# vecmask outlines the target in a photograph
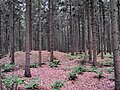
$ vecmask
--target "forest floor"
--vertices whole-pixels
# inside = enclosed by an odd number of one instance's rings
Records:
[[[59,81],[63,82],[64,86],[59,89],[62,90],[114,90],[114,83],[113,76],[113,72],[111,64],[112,60],[110,56],[111,55],[107,55],[106,54],[105,59],[101,59],[98,55],[97,61],[98,60],[99,63],[101,63],[98,68],[102,73],[101,76],[103,76],[103,78],[95,78],[97,75],[97,73],[93,72],[84,72],[81,74],[77,74],[77,78],[74,80],[70,80],[68,79],[69,75],[74,69],[75,67],[80,66],[84,66],[84,67],[89,69],[92,68],[92,64],[87,62],[87,60],[86,58],[86,62],[82,63],[83,60],[84,62],[84,58],[78,59],[80,58],[70,56],[69,54],[56,51],[54,51],[54,55],[55,59],[59,60],[60,61],[60,65],[57,65],[59,66],[55,68],[51,68],[49,65],[49,61],[50,53],[47,51],[42,51],[42,62],[46,63],[40,67],[39,66],[36,68],[31,68],[31,71],[32,77],[36,77],[40,78],[40,90],[56,90],[51,88],[51,85],[55,83],[55,81]],[[30,79],[24,77],[24,72],[23,67],[25,60],[25,52],[19,51],[20,52],[15,52],[15,60],[16,68],[14,71],[8,72],[4,75],[18,75],[22,78],[26,79]],[[31,59],[30,57],[31,64],[37,62],[38,60],[38,51],[31,51]],[[3,63],[9,63],[10,58],[9,55],[6,55],[6,57],[2,58],[1,61]],[[19,90],[26,90],[22,88],[25,87],[22,85],[18,86],[22,89]]]

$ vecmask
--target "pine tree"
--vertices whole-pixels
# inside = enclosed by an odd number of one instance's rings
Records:
[[[25,74],[24,72],[25,77],[31,77],[30,66],[30,53],[31,49],[30,40],[30,31],[32,27],[31,26],[31,18],[30,17],[31,13],[30,15],[31,11],[30,12],[31,8],[30,10],[31,4],[31,0],[26,0],[26,48],[25,46],[26,50],[26,52],[25,50],[26,54],[25,58],[26,56],[25,60],[26,58],[25,63]]]
[[[110,0],[111,8],[111,12],[112,16],[111,21],[112,25],[112,29],[113,43],[113,49],[114,59],[114,63],[115,73],[114,71],[115,75],[115,90],[120,90],[120,53],[119,40],[118,25],[117,16],[118,18],[117,10],[116,1],[114,0]]]

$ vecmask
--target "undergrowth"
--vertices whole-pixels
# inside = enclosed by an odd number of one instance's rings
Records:
[[[58,60],[54,60],[50,61],[49,65],[51,68],[55,67],[59,67],[57,66],[60,65],[60,61]]]
[[[69,55],[69,59],[72,60],[77,59],[81,59],[85,57],[85,54],[76,54],[72,55],[71,53],[67,54]]]
[[[105,72],[106,70],[109,74],[110,73],[114,72],[114,68],[112,67],[107,67],[109,68],[105,68]]]
[[[101,63],[103,67],[104,66],[111,67],[115,64],[114,63],[112,60],[105,60]]]
[[[65,85],[60,81],[55,81],[55,82],[52,86],[51,84],[52,90],[61,90],[59,89]]]
[[[109,80],[114,81],[115,79],[114,72],[112,72],[109,76]]]
[[[75,72],[71,72],[70,74],[69,72],[69,80],[75,80],[77,78],[77,74]]]
[[[95,72],[96,74],[95,78],[96,78],[100,79],[104,77],[103,74],[103,72],[97,68],[95,67],[90,68],[86,68],[82,66],[77,66],[79,67],[75,67],[73,71],[70,73],[69,74],[69,78],[68,76],[69,80],[75,80],[77,77],[77,75],[82,74],[84,73],[82,72]]]
[[[89,72],[95,72],[97,75],[93,78],[98,78],[99,79],[104,78],[103,73],[104,72],[100,70],[96,67],[93,67],[86,70]]]
[[[86,68],[82,66],[79,66],[75,67],[76,68],[72,71],[75,72],[77,74],[83,74],[81,73],[86,72]]]
[[[76,79],[78,74],[83,74],[81,73],[86,72],[86,68],[82,66],[78,66],[76,67],[75,67],[73,71],[70,73],[69,74],[69,78],[68,76],[69,80],[75,80]]]
[[[38,86],[40,86],[40,79],[38,78],[33,78],[31,79],[27,82],[25,82],[25,88],[28,89],[33,90],[38,89]]]
[[[35,62],[31,64],[30,63],[30,68],[37,68],[38,64],[39,63]]]
[[[15,66],[15,64],[2,64],[2,68],[3,72],[11,72],[9,71],[14,70]]]
[[[19,84],[23,84],[24,81],[22,79],[15,75],[11,76],[7,76],[3,79],[2,80],[3,85],[4,84],[7,89],[8,90],[17,90],[17,88]]]

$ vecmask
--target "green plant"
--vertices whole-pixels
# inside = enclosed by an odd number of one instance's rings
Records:
[[[25,88],[28,89],[33,89],[31,90],[37,89],[38,86],[40,86],[40,79],[38,78],[32,78],[30,81],[25,83]]]
[[[109,68],[105,68],[105,72],[106,71],[110,73],[114,71],[114,68],[112,67],[107,67]]]
[[[105,60],[104,62],[103,60],[102,66],[113,66],[114,65],[113,61],[109,60]]]
[[[97,78],[100,80],[102,78],[104,78],[103,73],[102,71],[99,71],[95,73],[98,74],[94,77]]]
[[[103,72],[96,67],[93,67],[86,70],[89,72],[95,72],[97,75],[94,77],[100,79],[104,77],[103,74]]]
[[[35,62],[31,64],[30,63],[30,68],[37,68],[38,64],[39,63]]]
[[[95,72],[95,74],[98,70],[98,68],[96,67],[90,67],[92,68],[87,68],[86,71],[89,72]]]
[[[15,76],[8,76],[3,79],[2,80],[3,83],[7,89],[8,90],[13,90],[18,88],[16,87],[20,84],[23,84],[24,81],[20,78],[19,77],[14,75]]]
[[[110,80],[114,81],[115,79],[114,72],[112,72],[109,77],[109,81]]]
[[[86,68],[82,66],[79,66],[75,67],[73,71],[70,73],[69,74],[69,80],[75,80],[77,78],[77,74],[83,74],[81,73],[86,72]]]
[[[80,59],[85,57],[85,54],[78,54],[72,55],[71,53],[67,54],[69,55],[69,59],[71,60],[76,59]]]
[[[69,74],[69,80],[74,80],[78,77],[76,76],[77,74],[73,72],[72,72],[70,73]]]
[[[57,66],[61,64],[58,64],[61,62],[58,60],[54,60],[50,61],[50,62],[49,66],[52,67],[59,67]]]
[[[5,78],[5,74],[3,73],[1,73],[1,78]]]
[[[57,81],[52,85],[50,86],[52,86],[52,90],[61,90],[59,89],[65,85],[60,81]]]
[[[2,64],[2,68],[4,72],[11,72],[9,71],[14,70],[15,66],[15,64]]]
[[[77,74],[83,74],[81,73],[86,72],[86,68],[85,68],[82,66],[79,66],[75,67],[76,68],[72,71],[75,72]]]

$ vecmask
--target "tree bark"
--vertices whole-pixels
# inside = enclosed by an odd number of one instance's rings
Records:
[[[104,49],[103,44],[103,24],[102,11],[102,6],[101,8],[102,3],[100,3],[100,34],[101,40],[100,38],[101,46],[101,59],[104,59],[103,52],[104,54],[103,47]]]
[[[114,71],[115,75],[115,90],[120,90],[120,54],[119,39],[119,35],[118,31],[119,33],[118,28],[118,24],[117,19],[118,15],[117,12],[116,1],[114,0],[110,0],[111,8],[112,19],[111,17],[112,28],[113,42],[113,47],[114,61],[114,65],[115,73]]]
[[[69,0],[70,6],[70,50],[72,55],[74,55],[74,49],[73,36],[73,26],[72,22],[73,22],[72,9],[72,2],[73,1]]]
[[[3,88],[1,75],[1,62],[0,64],[0,90],[5,90]]]
[[[102,11],[103,23],[103,38],[104,50],[105,55],[107,53],[106,50],[106,27],[105,14],[104,5],[102,5]]]
[[[29,21],[30,20],[29,22],[30,26],[29,24],[30,29],[29,27],[29,32],[30,38],[29,36],[30,46],[30,50],[32,50],[32,11],[31,13],[32,9],[32,0],[29,0],[29,19],[30,17]]]
[[[2,12],[1,14],[2,10],[0,8],[0,53],[1,55],[2,51],[1,45],[2,47],[1,42],[1,18]],[[2,84],[1,71],[1,62],[0,64],[0,90],[4,90]],[[1,60],[1,56],[0,54],[0,58]]]
[[[39,19],[39,59],[38,63],[39,61],[39,66],[41,66],[41,61],[42,57],[41,59],[42,55],[42,52],[41,54],[42,48],[42,37],[41,24],[41,0],[38,1],[39,5],[39,15],[38,13]]]
[[[12,4],[10,0],[10,12],[11,10],[10,17],[10,38],[11,36],[10,41],[10,53],[11,59],[10,60],[10,64],[14,64],[15,63],[14,58],[14,23],[15,25],[14,18],[14,11],[15,5],[14,7],[13,2]],[[11,1],[14,2],[14,0]]]
[[[119,44],[120,42],[120,0],[117,0],[118,4],[117,2],[118,6],[117,4],[118,8],[118,24],[119,36]]]
[[[54,42],[53,38],[54,40],[53,29],[53,0],[49,0],[49,27],[50,41],[50,60],[51,62],[54,58],[53,53],[54,46]]]
[[[20,11],[19,14],[19,22],[18,20],[19,26],[19,37],[18,35],[19,39],[19,51],[23,50],[22,49],[22,45],[21,34],[21,30],[20,26],[21,28],[20,16]]]
[[[26,0],[26,40],[25,38],[26,42],[26,46],[25,44],[26,48],[26,54],[25,58],[26,56],[25,65],[25,74],[24,72],[25,77],[31,77],[30,66],[30,53],[31,49],[30,44],[30,31],[32,27],[31,26],[30,10],[32,10],[30,8],[31,4],[30,6],[31,2],[31,0]]]
[[[88,47],[89,51],[88,49],[89,56],[89,60],[92,61],[92,32],[91,19],[90,12],[91,14],[90,9],[90,0],[88,0],[88,6],[87,10],[88,14],[87,18],[88,22]]]
[[[91,0],[91,14],[92,24],[91,22],[92,27],[93,41],[93,66],[96,66],[97,62],[97,58],[96,47],[96,9],[97,1]]]
[[[2,42],[1,34],[1,30],[2,32],[1,27],[1,22],[2,24],[1,20],[2,10],[0,8],[0,54],[2,54],[2,45],[1,40]]]

